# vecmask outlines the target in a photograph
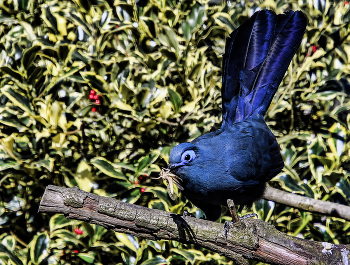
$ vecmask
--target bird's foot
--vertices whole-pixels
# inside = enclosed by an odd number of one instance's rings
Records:
[[[224,230],[226,239],[227,239],[227,235],[230,229],[231,225],[235,224],[234,223],[233,221],[228,221],[224,223]]]
[[[252,214],[248,214],[241,217],[238,217],[239,221],[237,222],[232,221],[228,221],[224,223],[225,236],[227,239],[227,235],[231,226],[232,225],[236,223],[241,224],[241,222],[240,221],[247,218],[258,217],[257,214],[253,213]]]
[[[227,237],[227,235],[231,226],[231,225],[236,224],[240,225],[242,224],[241,221],[242,220],[246,218],[258,217],[257,214],[253,213],[254,214],[248,214],[241,217],[239,217],[236,211],[235,205],[233,201],[230,199],[227,200],[228,207],[230,211],[232,217],[232,221],[225,222],[224,226],[226,239]]]

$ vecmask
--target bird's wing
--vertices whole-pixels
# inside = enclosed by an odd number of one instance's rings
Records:
[[[264,115],[267,110],[274,95],[296,51],[300,44],[306,28],[307,20],[304,14],[300,11],[295,12],[291,11],[284,14],[277,15],[273,12],[268,10],[263,10],[256,13],[248,20],[232,33],[226,42],[226,49],[223,61],[223,77],[222,84],[223,116],[224,123],[229,125],[246,120],[250,116],[258,114]]]

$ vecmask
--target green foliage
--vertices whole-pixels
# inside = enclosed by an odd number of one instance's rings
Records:
[[[349,6],[348,2],[318,1],[235,1],[214,5],[207,1],[150,0],[145,7],[138,7],[131,1],[82,1],[4,0],[0,6],[0,244],[0,263],[15,264],[200,264],[233,264],[229,260],[207,250],[174,242],[155,242],[113,232],[98,226],[66,219],[61,215],[50,216],[36,213],[45,187],[49,184],[70,187],[77,186],[86,191],[153,208],[179,213],[187,210],[199,217],[203,214],[182,196],[175,202],[170,200],[165,185],[155,178],[166,165],[171,148],[177,143],[189,141],[202,134],[219,128],[221,120],[221,66],[226,36],[260,8],[269,8],[279,13],[291,9],[304,11],[309,21],[306,34],[270,107],[265,120],[278,138],[286,165],[283,171],[270,182],[272,186],[314,198],[350,204],[349,161],[350,85],[347,80],[350,73]],[[273,224],[281,231],[304,238],[335,243],[349,243],[350,222],[334,217],[325,217],[261,200],[242,213],[256,212],[260,218]],[[229,220],[228,215],[224,215],[219,222]]]

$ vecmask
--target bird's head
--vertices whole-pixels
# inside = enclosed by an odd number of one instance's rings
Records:
[[[173,148],[170,153],[168,169],[176,174],[176,172],[180,170],[180,168],[191,166],[195,160],[198,154],[197,149],[195,145],[190,143],[181,143]]]
[[[163,180],[167,181],[169,195],[174,201],[177,197],[176,192],[174,188],[174,183],[178,189],[183,190],[183,182],[187,183],[187,178],[191,172],[190,167],[194,162],[198,154],[195,145],[188,143],[182,143],[173,148],[171,151],[169,159],[169,165],[167,169],[163,168],[161,172],[160,171],[160,176]]]

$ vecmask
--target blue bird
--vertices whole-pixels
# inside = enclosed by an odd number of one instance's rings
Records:
[[[306,28],[307,20],[304,14],[300,11],[292,11],[277,15],[273,12],[268,10],[262,10],[254,14],[251,18],[230,34],[226,41],[226,48],[223,60],[222,97],[222,125],[219,130],[205,134],[188,143],[182,143],[174,147],[171,151],[167,170],[183,193],[194,205],[203,210],[208,220],[217,220],[221,214],[221,205],[225,205],[228,199],[232,199],[235,204],[242,205],[247,205],[261,198],[264,192],[266,183],[280,172],[284,166],[279,146],[275,137],[266,124],[263,117],[269,107],[271,101],[294,55],[300,44]]]

